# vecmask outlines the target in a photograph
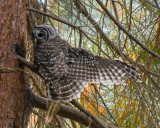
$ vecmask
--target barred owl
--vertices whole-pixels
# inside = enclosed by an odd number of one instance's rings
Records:
[[[123,62],[116,60],[105,58],[98,56],[94,56],[91,52],[81,48],[74,48],[66,41],[62,39],[57,35],[56,30],[52,27],[48,25],[40,25],[33,28],[32,31],[32,35],[34,50],[34,63],[39,70],[39,72],[44,79],[46,84],[48,88],[52,99],[54,100],[69,101],[79,95],[83,90],[87,83],[100,83],[105,84],[109,83],[116,84],[124,83],[124,79],[130,78],[134,79],[138,79],[138,74],[136,70],[132,67]]]

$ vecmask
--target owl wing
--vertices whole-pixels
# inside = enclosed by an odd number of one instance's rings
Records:
[[[46,80],[51,80],[54,78],[52,78],[53,76],[57,78],[57,79],[62,77],[65,73],[66,75],[67,69],[67,65],[65,63],[65,56],[63,50],[55,45],[54,46],[52,42],[47,42],[49,43],[43,44],[36,49],[35,53],[35,57],[36,63],[34,64],[38,65],[39,69],[39,71],[41,74],[45,79]]]
[[[94,56],[91,52],[84,50],[86,49],[75,48],[71,48],[73,49],[69,49],[68,52],[69,56],[66,59],[68,69],[67,70],[67,77],[74,79],[83,81],[87,82],[96,83],[100,83],[100,82],[104,84],[109,83],[113,83],[117,84],[124,83],[124,79],[128,78],[137,79],[138,79],[138,72],[132,67],[120,61],[116,60],[109,59],[97,56]]]

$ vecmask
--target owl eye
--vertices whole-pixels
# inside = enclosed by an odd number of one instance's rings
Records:
[[[38,35],[39,37],[43,37],[44,35],[44,33],[39,33]]]

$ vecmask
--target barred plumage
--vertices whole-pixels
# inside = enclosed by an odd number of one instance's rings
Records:
[[[86,86],[88,82],[95,83],[100,83],[104,84],[111,83],[119,84],[124,82],[124,79],[130,78],[134,79],[138,79],[138,72],[132,67],[120,61],[116,60],[109,59],[97,56],[94,56],[91,52],[84,49],[78,48],[74,48],[67,42],[59,37],[56,32],[55,29],[48,25],[39,25],[41,26],[34,27],[32,31],[32,36],[34,44],[34,63],[39,69],[40,74],[43,76],[47,86],[48,86],[51,97],[55,100],[69,101],[79,95],[81,91],[83,91],[84,86]]]

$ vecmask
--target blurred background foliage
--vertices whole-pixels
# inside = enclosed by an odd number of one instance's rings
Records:
[[[27,11],[28,33],[30,35],[31,28],[36,25],[43,24],[49,24],[56,28],[59,35],[70,43],[74,47],[79,47],[91,50],[94,55],[119,59],[137,68],[141,75],[140,76],[143,82],[139,83],[129,80],[127,80],[125,85],[106,84],[106,85],[93,84],[89,83],[82,93],[80,97],[76,99],[83,106],[102,120],[111,124],[118,125],[124,128],[156,128],[160,127],[160,60],[157,59],[144,50],[131,39],[122,31],[115,24],[107,15],[103,9],[98,4],[95,0],[79,0],[79,3],[85,8],[89,15],[95,22],[107,37],[111,40],[113,44],[120,52],[119,54],[105,41],[103,40],[102,36],[91,21],[80,11],[76,5],[76,0],[29,0],[27,7],[30,8],[34,8],[42,12],[44,12],[65,21],[63,23],[50,17],[31,11]],[[147,47],[151,50],[160,55],[160,0],[102,0],[105,6],[116,19],[118,21],[133,35],[138,39]],[[46,112],[39,109],[34,109],[30,117],[28,128],[84,128],[86,127],[71,120],[56,115],[53,120],[48,126],[44,124]],[[32,89],[36,94],[47,97],[47,92],[43,80],[33,73],[28,70],[30,74],[30,81]],[[30,37],[28,35],[27,52],[26,58],[33,63],[33,56],[32,43]],[[77,28],[71,27],[68,23],[78,27]],[[70,105],[70,103],[64,103]]]

